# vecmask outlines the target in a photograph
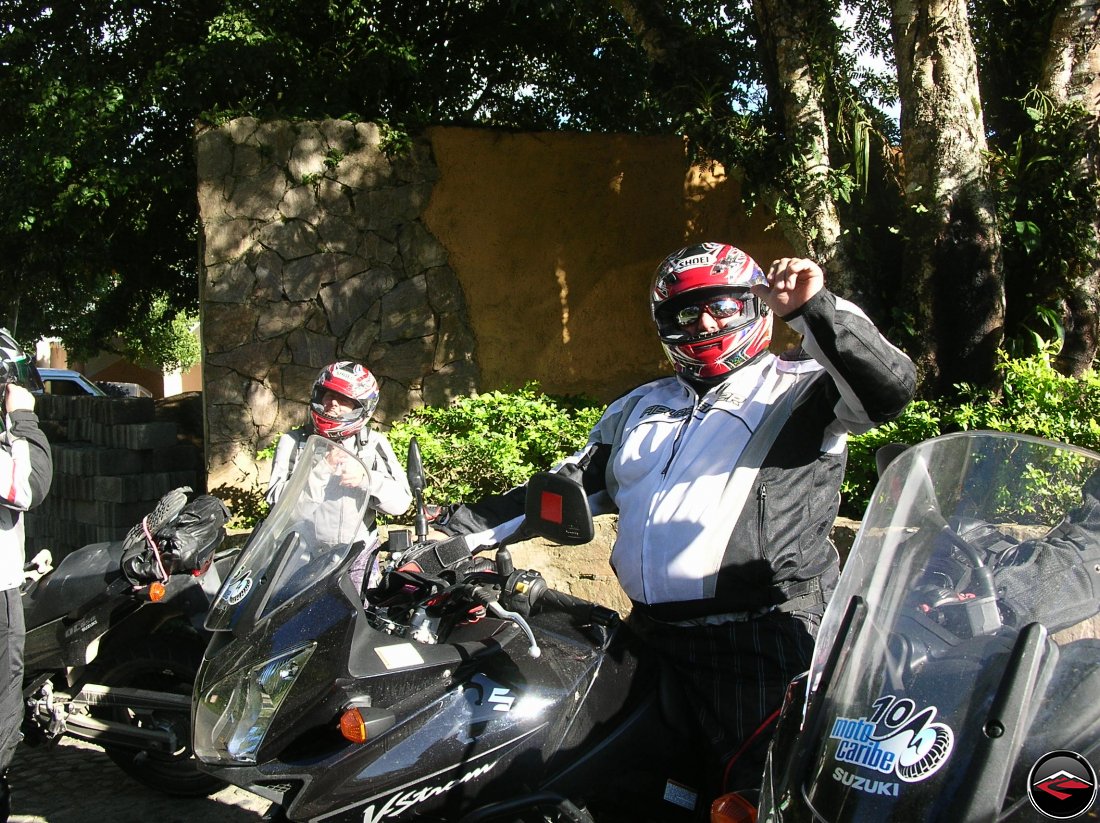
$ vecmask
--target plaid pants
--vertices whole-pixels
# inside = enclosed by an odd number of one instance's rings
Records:
[[[697,727],[697,732],[708,742],[715,762],[711,781],[716,791],[759,790],[767,748],[774,729],[774,722],[741,751],[764,721],[779,708],[790,680],[809,668],[820,618],[816,613],[801,611],[787,613],[775,611],[754,618],[712,625],[686,626],[663,623],[638,613],[631,614],[630,623],[637,635],[656,653]]]

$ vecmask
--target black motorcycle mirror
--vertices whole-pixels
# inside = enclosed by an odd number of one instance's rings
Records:
[[[522,525],[497,548],[496,561],[498,572],[506,576],[515,571],[507,545],[525,540],[533,536],[540,536],[560,545],[577,545],[589,542],[593,539],[595,530],[589,502],[582,484],[563,471],[558,473],[540,472],[530,478],[526,487],[524,519]]]
[[[540,472],[532,476],[528,482],[525,501],[525,531],[563,545],[577,545],[589,542],[594,538],[595,528],[588,499],[582,484],[563,473]]]
[[[425,484],[423,466],[419,448],[416,438],[412,437],[409,442],[407,460],[407,479],[413,496],[415,509],[415,521],[416,543],[422,543],[426,542],[428,532],[427,517],[423,495]]]

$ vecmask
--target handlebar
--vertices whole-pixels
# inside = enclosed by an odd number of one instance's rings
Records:
[[[539,610],[554,610],[568,615],[584,623],[590,623],[606,627],[611,627],[617,625],[621,618],[615,610],[603,606],[574,596],[566,593],[548,588],[542,593],[537,602]]]
[[[529,642],[528,654],[535,659],[542,654],[533,632],[524,616],[531,610],[555,610],[568,615],[582,623],[599,625],[606,628],[617,625],[620,619],[616,611],[565,593],[547,588],[538,576],[536,585],[531,585],[532,579],[530,571],[511,574],[509,580],[512,586],[506,585],[518,599],[515,605],[524,612],[508,610],[485,589],[474,588],[473,593],[496,617],[513,622],[523,631]],[[519,585],[515,585],[517,578],[521,581]]]

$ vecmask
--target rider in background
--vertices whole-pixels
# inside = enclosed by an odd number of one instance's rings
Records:
[[[763,272],[745,252],[723,243],[705,243],[677,250],[659,265],[649,292],[653,321],[675,374],[640,386],[611,403],[588,439],[598,449],[583,477],[589,495],[605,490],[620,514],[611,563],[633,605],[630,622],[683,689],[685,701],[714,757],[713,791],[758,789],[772,721],[791,679],[809,667],[817,628],[839,574],[838,556],[828,537],[837,513],[847,455],[846,434],[862,432],[900,415],[914,394],[915,368],[907,356],[888,342],[858,307],[825,289],[822,269],[809,259],[781,258]],[[466,535],[502,524],[522,507],[522,491],[457,508],[436,525],[443,534]],[[803,336],[802,347],[778,356],[768,351],[774,313]]]
[[[40,504],[48,493],[52,479],[52,458],[49,443],[40,428],[34,411],[35,399],[27,387],[42,388],[34,365],[6,329],[0,329],[0,399],[3,403],[0,426],[0,589],[3,605],[0,615],[0,764],[0,822],[9,820],[11,804],[7,773],[21,736],[20,729],[24,713],[22,689],[25,624],[19,587],[24,582],[25,544],[24,520],[22,513]]]
[[[277,444],[266,499],[272,505],[278,500],[309,436],[316,434],[329,439],[360,458],[369,471],[369,476],[365,476],[361,466],[354,461],[344,461],[341,466],[340,483],[349,487],[362,488],[369,493],[369,504],[364,517],[367,535],[374,538],[376,511],[395,516],[405,513],[412,501],[406,474],[386,437],[367,425],[378,403],[379,387],[374,375],[361,364],[349,361],[339,361],[323,368],[314,383],[311,394],[309,422],[284,434]]]

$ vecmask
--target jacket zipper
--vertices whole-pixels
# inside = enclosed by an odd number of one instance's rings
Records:
[[[765,528],[767,508],[767,483],[761,483],[757,490],[758,508],[758,538],[761,554],[764,557],[764,547],[766,536]]]
[[[661,475],[666,476],[676,456],[684,432],[694,418],[694,415],[698,408],[698,397],[692,404],[691,413],[685,417],[677,431],[669,458],[662,470]]]

